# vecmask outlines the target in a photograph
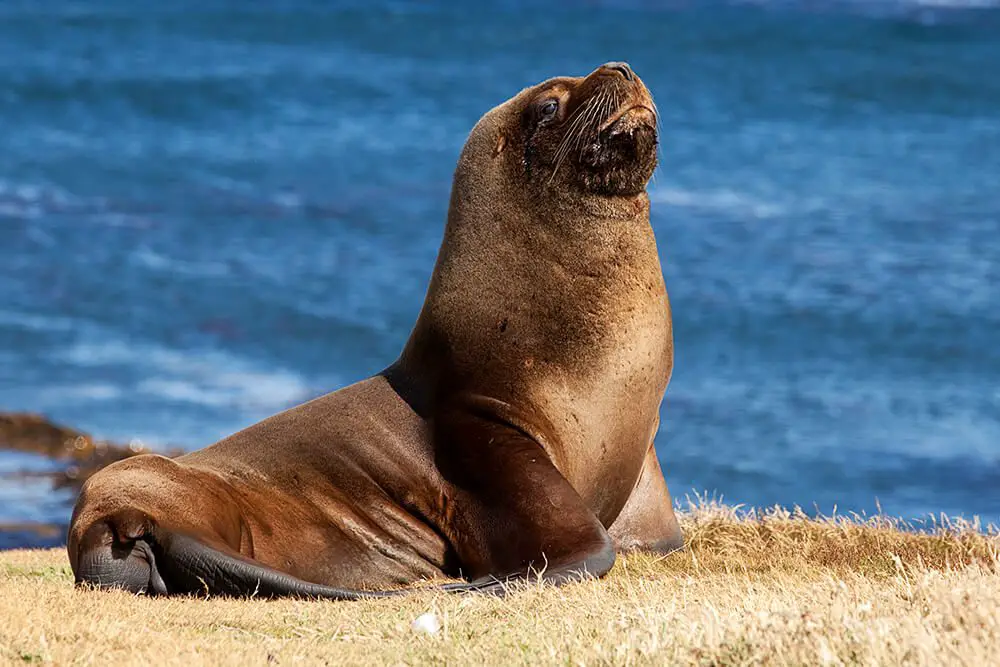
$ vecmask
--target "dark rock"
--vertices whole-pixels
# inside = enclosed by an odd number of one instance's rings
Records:
[[[124,445],[98,440],[83,432],[50,421],[42,415],[31,413],[0,413],[0,450],[12,450],[33,453],[52,459],[66,462],[64,469],[54,475],[54,483],[58,488],[69,487],[78,489],[85,480],[102,468],[115,462],[135,455],[151,453],[150,449],[135,443]],[[179,455],[183,450],[175,449],[164,453],[169,456]]]
[[[0,455],[5,451],[17,451],[40,455],[63,464],[54,472],[16,472],[9,476],[14,478],[31,477],[46,477],[51,480],[54,489],[67,489],[76,494],[88,478],[102,468],[123,459],[152,451],[136,443],[125,445],[95,439],[87,434],[72,428],[51,422],[45,416],[29,413],[0,413]],[[66,525],[23,523],[11,524],[0,524],[0,549],[55,546],[64,542]],[[183,450],[175,449],[164,453],[169,456],[179,455]]]

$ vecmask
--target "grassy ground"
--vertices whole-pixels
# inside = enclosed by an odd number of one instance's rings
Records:
[[[503,599],[422,592],[398,599],[347,603],[212,599],[153,599],[124,593],[75,589],[63,551],[0,551],[0,663],[195,665],[295,664],[698,664],[702,665],[997,664],[1000,646],[1000,539],[965,525],[946,525],[926,535],[900,531],[891,520],[811,519],[778,511],[741,517],[728,507],[702,503],[682,515],[688,546],[686,551],[662,558],[639,554],[621,558],[608,578],[558,589],[530,584]],[[413,619],[430,611],[442,624],[436,635],[413,630]]]

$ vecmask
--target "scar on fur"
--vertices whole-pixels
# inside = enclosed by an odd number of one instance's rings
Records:
[[[506,143],[506,138],[504,135],[500,135],[498,139],[497,143],[494,149],[493,156],[496,157],[500,155],[503,151],[505,147]]]

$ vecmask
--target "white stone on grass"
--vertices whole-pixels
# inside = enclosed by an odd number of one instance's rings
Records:
[[[432,612],[426,612],[417,617],[411,624],[411,628],[414,632],[419,633],[433,635],[437,634],[441,628],[441,624],[436,614]]]

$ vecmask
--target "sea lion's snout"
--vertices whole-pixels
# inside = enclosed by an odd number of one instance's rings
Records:
[[[610,101],[603,116],[599,116],[598,133],[603,133],[609,129],[611,134],[626,132],[631,133],[636,127],[645,126],[655,131],[657,127],[657,111],[650,92],[627,63],[614,61],[602,65],[584,79],[581,85],[581,92],[588,97],[604,98]]]
[[[621,75],[628,81],[632,81],[636,78],[633,71],[628,63],[621,61],[613,61],[603,64],[601,68]]]
[[[579,167],[586,187],[593,192],[606,195],[633,195],[643,191],[656,166],[658,139],[658,114],[650,92],[628,64],[623,62],[612,62],[604,64],[586,78],[581,86],[591,96],[600,100],[611,100],[606,112],[598,117],[596,131],[591,141],[585,143],[579,155]]]
[[[656,112],[646,104],[639,104],[632,106],[624,105],[607,119],[599,128],[602,133],[607,129],[609,136],[624,133],[631,133],[639,127],[644,127],[655,132],[657,121]]]

